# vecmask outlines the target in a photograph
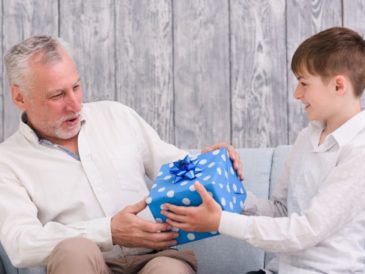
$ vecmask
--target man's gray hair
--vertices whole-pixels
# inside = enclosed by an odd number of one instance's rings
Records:
[[[58,37],[44,36],[33,36],[10,48],[4,56],[5,68],[9,83],[9,85],[16,85],[25,89],[26,89],[29,72],[29,61],[31,57],[38,53],[43,53],[41,62],[45,64],[53,61],[57,61],[61,59],[61,53],[62,48],[72,59],[73,53],[71,46],[62,39]]]

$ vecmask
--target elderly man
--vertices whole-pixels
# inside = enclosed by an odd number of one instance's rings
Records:
[[[83,94],[79,73],[71,56],[69,46],[59,38],[36,36],[28,39],[10,49],[4,58],[10,85],[13,102],[22,112],[19,130],[0,145],[0,239],[13,264],[19,266],[47,265],[48,273],[195,273],[196,261],[192,251],[179,251],[169,248],[174,245],[177,234],[166,224],[154,222],[144,200],[148,192],[145,182],[145,175],[153,179],[156,175],[161,164],[183,157],[187,153],[162,141],[151,127],[130,108],[115,102],[98,102],[82,104]],[[232,147],[228,146],[230,155],[241,178],[239,157]]]

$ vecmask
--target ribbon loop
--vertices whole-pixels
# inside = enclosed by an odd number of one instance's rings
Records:
[[[196,175],[202,172],[201,168],[197,167],[197,165],[199,161],[198,159],[192,161],[188,154],[186,155],[184,159],[173,162],[173,167],[170,168],[170,173],[174,175],[175,175],[175,179],[173,183],[175,184],[186,179],[191,180],[197,178]]]

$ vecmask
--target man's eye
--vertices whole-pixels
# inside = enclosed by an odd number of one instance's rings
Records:
[[[59,93],[59,94],[54,95],[50,98],[55,100],[57,99],[60,99],[63,95],[63,93]]]
[[[81,85],[75,85],[73,88],[73,90],[77,90],[80,86]]]
[[[301,83],[302,86],[307,86],[307,84],[302,82]]]

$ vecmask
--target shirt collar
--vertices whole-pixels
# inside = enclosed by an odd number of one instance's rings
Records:
[[[342,146],[346,145],[349,143],[365,128],[365,111],[361,111],[346,122],[333,132],[331,133],[341,147]]]
[[[360,112],[347,121],[342,125],[326,137],[325,141],[323,144],[325,147],[332,146],[334,141],[340,146],[344,146],[351,142],[351,140],[359,134],[359,132],[365,129],[365,110]],[[313,147],[318,147],[320,136],[323,130],[324,126],[323,122],[319,121],[312,121],[310,124],[311,132],[310,136]]]

